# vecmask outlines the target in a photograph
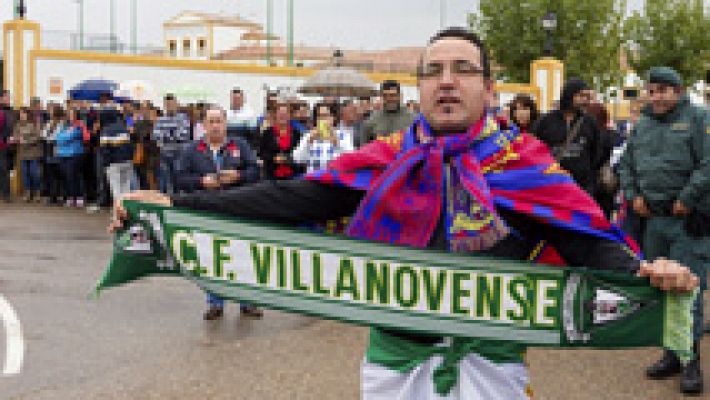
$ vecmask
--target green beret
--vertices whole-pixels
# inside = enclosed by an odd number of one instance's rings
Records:
[[[682,85],[682,79],[679,73],[670,67],[654,67],[649,70],[649,83],[660,84],[664,84],[677,87]]]

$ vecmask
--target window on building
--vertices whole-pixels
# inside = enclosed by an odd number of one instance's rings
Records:
[[[169,55],[173,57],[177,56],[177,45],[176,40],[169,40],[168,43],[168,47]]]
[[[207,55],[207,40],[203,38],[199,38],[197,41],[197,53],[199,57],[203,57]]]
[[[191,55],[191,40],[189,39],[184,39],[183,42],[183,56],[188,57]]]

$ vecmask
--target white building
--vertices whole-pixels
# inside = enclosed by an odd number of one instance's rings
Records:
[[[201,12],[185,11],[165,22],[163,26],[166,53],[172,57],[194,59],[208,59],[218,54],[242,45],[252,44],[259,44],[262,40],[266,40],[266,36],[261,25],[238,16],[225,16]],[[272,40],[279,39],[272,35]]]

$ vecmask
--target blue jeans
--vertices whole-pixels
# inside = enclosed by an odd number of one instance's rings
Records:
[[[158,172],[159,189],[162,193],[169,194],[175,194],[175,173],[176,167],[179,157],[179,152],[170,152],[166,151],[160,153],[160,162]]]
[[[21,160],[21,168],[23,185],[24,189],[30,191],[35,192],[40,190],[40,165],[39,160],[35,159],[31,160]]]
[[[60,158],[60,166],[65,183],[65,198],[72,199],[82,197],[80,191],[80,164],[82,160],[82,156],[75,156],[71,157],[64,157]]]
[[[210,307],[214,307],[223,308],[224,306],[224,299],[216,295],[211,294],[207,292],[207,303]],[[244,309],[249,307],[249,303],[240,303],[240,309]]]

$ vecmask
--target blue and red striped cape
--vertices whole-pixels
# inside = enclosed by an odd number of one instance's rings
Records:
[[[529,216],[543,223],[564,229],[622,243],[635,253],[640,254],[637,244],[608,221],[595,201],[573,181],[572,177],[555,162],[546,145],[535,138],[500,120],[488,116],[479,121],[475,140],[467,151],[466,159],[475,161],[460,164],[465,168],[473,168],[476,160],[475,168],[484,179],[482,191],[489,196],[496,208],[506,209]],[[393,134],[388,137],[376,140],[356,151],[344,154],[331,162],[327,168],[307,174],[304,179],[368,191],[356,215],[363,219],[363,205],[376,192],[393,185],[402,185],[407,178],[393,184],[391,168],[397,168],[413,153],[421,150],[421,124],[428,125],[421,115],[410,128]],[[554,249],[541,241],[530,257],[532,261],[560,265],[564,263]],[[369,209],[365,217],[375,220],[366,222],[377,229],[378,225],[393,225],[387,215],[376,212],[383,202],[392,200],[384,197],[375,202],[375,212]],[[366,238],[414,246],[417,239],[383,238],[366,230]],[[480,193],[471,193],[475,199]],[[372,199],[368,207],[372,208]]]

